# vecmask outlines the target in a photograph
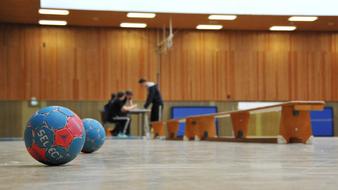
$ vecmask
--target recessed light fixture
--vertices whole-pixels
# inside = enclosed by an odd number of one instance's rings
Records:
[[[62,26],[67,25],[67,22],[66,21],[58,20],[39,20],[39,24],[42,25],[58,25]]]
[[[294,26],[271,26],[270,29],[272,31],[292,31],[296,30],[296,27]]]
[[[205,30],[219,30],[223,28],[223,26],[221,25],[209,25],[201,24],[197,26],[196,29]]]
[[[292,16],[291,18],[290,16],[288,20],[291,21],[297,21],[308,22],[312,22],[317,20],[319,18],[317,17],[303,16]]]
[[[43,14],[54,15],[69,15],[69,11],[68,10],[64,10],[48,9],[39,9],[39,14]]]
[[[208,19],[211,20],[234,20],[238,17],[235,15],[209,15]]]
[[[122,23],[121,22],[120,27],[127,28],[146,28],[147,26],[147,24],[143,23]]]
[[[129,13],[128,12],[127,17],[132,18],[153,18],[157,15],[154,13]]]

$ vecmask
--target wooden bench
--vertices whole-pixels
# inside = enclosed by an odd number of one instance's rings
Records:
[[[312,137],[312,131],[310,117],[310,111],[317,110],[323,110],[325,103],[322,101],[293,101],[289,102],[273,105],[250,109],[234,111],[222,112],[211,114],[193,116],[176,120],[167,121],[168,135],[168,139],[172,139],[176,137],[179,123],[185,122],[186,124],[184,140],[189,140],[193,139],[198,140],[223,141],[238,142],[263,142],[290,143],[294,142],[311,143]],[[281,119],[279,127],[279,135],[275,138],[248,138],[248,128],[251,114],[258,113],[272,112],[273,111],[281,111]],[[217,137],[215,123],[215,119],[220,118],[224,118],[231,117],[232,127],[234,138]],[[163,121],[162,124],[159,128],[163,128],[165,123]]]

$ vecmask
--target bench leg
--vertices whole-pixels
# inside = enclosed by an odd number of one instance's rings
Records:
[[[199,117],[198,120],[198,125],[197,132],[195,138],[196,139],[197,137],[197,140],[201,139],[216,138],[217,136],[216,131],[215,120],[214,116],[207,116],[205,117]]]
[[[185,141],[187,141],[194,138],[195,136],[195,129],[194,129],[196,124],[197,124],[195,120],[191,118],[187,118],[186,121],[185,131],[183,139]]]
[[[157,122],[152,122],[152,125],[151,123],[153,130],[153,136],[152,138],[154,139],[158,137],[163,137],[164,135],[164,123],[161,121]]]
[[[108,128],[105,128],[105,132],[107,137],[108,137],[112,136],[110,131],[112,130]]]
[[[175,120],[170,120],[172,121],[168,121],[167,124],[167,131],[168,139],[176,139],[177,137],[177,135],[176,135],[178,131],[179,127],[179,122]]]
[[[310,117],[310,111],[306,110],[302,110],[298,111],[294,110],[293,106],[283,106],[282,109],[280,126],[280,130],[278,138],[278,143],[284,143],[299,142],[303,143],[308,144],[312,143],[312,133]]]
[[[216,137],[216,132],[215,121],[214,116],[203,116],[199,117],[195,117],[187,118],[186,122],[185,137],[184,139],[186,140],[190,139],[194,139],[197,141],[205,139],[212,137]]]
[[[240,139],[242,138],[246,138],[248,134],[248,127],[250,115],[249,112],[240,112],[236,113],[232,113],[231,115],[231,119],[233,127],[233,130],[235,138]]]

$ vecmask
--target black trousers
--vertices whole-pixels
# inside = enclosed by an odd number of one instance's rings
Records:
[[[163,105],[159,104],[153,104],[151,108],[151,116],[150,120],[151,122],[156,121],[158,121],[163,118],[160,117],[162,117]]]

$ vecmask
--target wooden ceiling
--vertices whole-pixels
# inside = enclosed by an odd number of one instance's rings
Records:
[[[40,19],[66,20],[70,26],[92,26],[115,27],[119,27],[120,22],[146,22],[149,28],[163,28],[164,25],[168,26],[169,19],[172,18],[174,28],[193,29],[199,24],[222,24],[225,30],[268,30],[271,25],[292,25],[297,26],[297,30],[304,31],[338,31],[338,17],[321,17],[315,22],[288,22],[288,16],[269,16],[239,15],[237,19],[233,21],[212,21],[208,20],[208,15],[186,14],[172,14],[158,13],[154,19],[145,19],[127,18],[125,12],[92,11],[88,11],[70,10],[70,14],[66,16],[40,15],[38,11],[40,7],[40,0],[0,0],[0,23],[7,23],[37,24]]]

